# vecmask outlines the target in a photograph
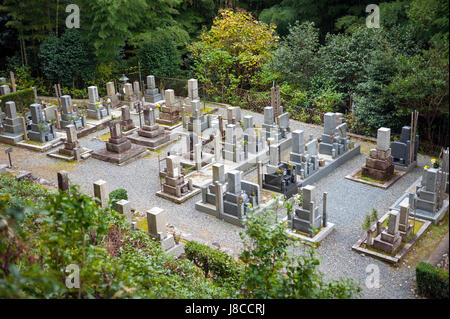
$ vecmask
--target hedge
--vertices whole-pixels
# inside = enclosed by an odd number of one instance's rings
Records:
[[[445,299],[449,298],[449,276],[448,271],[425,262],[420,262],[416,267],[416,290],[419,295],[431,298],[440,299]]]
[[[120,188],[110,192],[109,197],[110,201],[114,207],[115,203],[121,200],[128,200],[128,195],[126,190],[122,188]]]
[[[214,281],[225,283],[226,282],[233,284],[238,284],[239,282],[242,269],[241,265],[233,259],[230,255],[202,244],[195,241],[190,241],[184,246],[186,257],[198,267],[202,269],[206,277],[212,277]]]
[[[5,103],[10,101],[14,101],[16,105],[17,112],[23,113],[24,108],[28,108],[30,106],[29,105],[33,104],[35,100],[34,96],[34,92],[32,88],[28,88],[26,89],[20,90],[14,93],[7,94],[0,97],[1,101],[0,105],[3,111],[4,109]]]

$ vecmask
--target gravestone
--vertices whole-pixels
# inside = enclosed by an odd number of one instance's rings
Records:
[[[188,96],[191,101],[195,100],[199,100],[198,89],[198,83],[197,79],[189,79],[188,82]]]
[[[188,118],[188,130],[195,133],[199,136],[200,136],[203,131],[208,128],[208,122],[207,117],[203,114],[201,112],[201,104],[200,100],[196,99],[190,102],[191,117],[190,115]]]
[[[113,107],[113,108],[118,106],[120,102],[119,101],[118,95],[116,94],[116,90],[114,82],[107,82],[106,85],[107,94],[107,98],[109,98],[111,102],[111,107]]]
[[[4,119],[2,123],[4,128],[4,132],[11,135],[17,136],[19,135],[23,135],[24,131],[23,130],[22,119],[17,116],[17,112],[15,102],[10,101],[5,103],[5,110],[6,114]]]
[[[290,154],[290,160],[295,169],[297,175],[304,179],[311,175],[319,169],[318,144],[316,139],[314,139],[305,144],[304,133],[302,130],[297,130],[292,132],[292,150]]]
[[[172,234],[168,234],[166,227],[166,213],[162,208],[155,207],[147,211],[147,216],[148,232],[150,236],[160,242],[162,251],[163,250],[167,253],[174,255],[176,257],[180,257],[184,253],[184,249],[182,245],[176,244],[174,238]]]
[[[185,197],[194,191],[193,185],[191,180],[185,181],[184,177],[181,173],[180,161],[178,157],[173,155],[166,156],[166,167],[164,173],[164,181],[162,185],[162,192],[174,197],[179,198]]]
[[[271,144],[269,147],[269,158],[270,160],[267,166],[267,174],[264,175],[263,188],[266,189],[278,192],[284,195],[286,199],[290,197],[298,192],[298,184],[296,180],[296,174],[294,166],[285,162],[280,162],[280,149],[278,145]]]
[[[64,143],[64,148],[59,149],[58,151],[61,155],[69,157],[73,157],[74,160],[80,160],[81,156],[82,148],[78,140],[75,126],[72,123],[71,125],[67,125],[65,128],[66,132],[66,140]]]
[[[416,202],[415,206],[417,210],[423,211],[433,215],[437,212],[438,190],[438,185],[439,169],[431,167],[432,168],[424,168],[422,178],[420,185],[416,188]]]
[[[385,181],[389,179],[393,176],[394,172],[394,166],[391,154],[390,143],[390,129],[382,127],[383,128],[378,129],[377,138],[377,145],[376,149],[370,150],[369,158],[366,158],[366,165],[362,169],[362,176],[371,178],[380,181]]]
[[[164,128],[157,124],[155,118],[154,109],[146,105],[143,110],[144,118],[144,123],[141,128],[138,129],[138,132],[128,137],[128,138],[132,143],[145,146],[152,150],[156,150],[166,145],[170,142],[170,133],[166,132]]]
[[[74,125],[76,129],[80,129],[86,126],[86,119],[87,118],[78,116],[77,111],[76,113],[73,109],[72,100],[70,96],[69,95],[65,95],[61,97],[61,102],[62,110],[60,124],[63,129],[69,125]]]
[[[53,106],[48,106],[44,108],[45,119],[50,122],[52,121],[56,121],[57,120],[58,112],[58,107],[55,105],[51,105]]]
[[[131,223],[132,221],[131,205],[129,201],[124,199],[121,200],[116,202],[114,206],[115,206],[114,209],[121,214],[126,216],[126,218],[127,222]]]
[[[281,131],[279,126],[275,122],[274,114],[274,110],[272,106],[266,106],[264,109],[264,122],[262,126],[265,131],[265,137],[266,139],[273,138],[276,142],[277,143],[281,140],[282,136],[282,131]]]
[[[399,141],[395,141],[391,143],[391,153],[393,160],[394,165],[402,166],[406,167],[413,163],[413,162],[417,161],[417,157],[419,142],[419,135],[416,135],[415,138],[412,161],[410,161],[411,136],[411,126],[404,126],[402,129],[400,139]]]
[[[116,164],[121,165],[130,161],[147,152],[146,148],[141,146],[132,144],[126,137],[122,135],[121,122],[120,120],[114,120],[109,122],[110,137],[106,143],[106,148],[95,151],[92,155],[94,158]]]
[[[109,109],[103,106],[99,97],[98,92],[98,88],[95,86],[90,86],[89,88],[88,86],[88,91],[89,99],[87,111],[87,117],[99,120],[104,118],[110,115]]]
[[[65,171],[61,171],[57,173],[58,189],[63,192],[68,192],[69,190],[70,185],[69,184],[69,180],[68,173]]]
[[[125,105],[121,107],[121,125],[122,129],[124,132],[129,131],[134,129],[135,127],[134,123],[131,117],[129,105]]]
[[[27,132],[29,139],[35,141],[43,143],[48,142],[56,138],[56,134],[55,125],[45,120],[43,116],[42,107],[40,104],[35,103],[30,106],[31,116],[32,121],[31,125],[31,129]]]
[[[224,159],[228,161],[237,162],[235,163],[241,162],[244,158],[244,153],[242,148],[242,144],[238,140],[236,132],[236,125],[232,124],[227,124],[226,128],[224,148]]]
[[[342,122],[342,115],[343,114],[339,113],[328,112],[324,114],[324,132],[322,135],[321,141],[319,144],[319,153],[332,156],[333,159],[343,154],[348,151],[350,142],[347,137],[347,124]]]
[[[277,117],[278,120],[278,124],[280,132],[280,138],[285,138],[287,137],[287,133],[290,132],[290,120],[289,113],[287,112],[282,114]]]
[[[0,96],[6,95],[11,93],[10,88],[9,86],[5,84],[6,85],[1,85],[0,88]]]
[[[245,116],[243,121],[244,127],[243,126],[244,132],[249,129],[254,129],[254,121],[253,116],[249,115]]]
[[[211,184],[201,187],[202,197],[201,201],[196,203],[196,209],[212,214],[219,218],[223,218],[228,215],[227,220],[242,220],[245,215],[250,212],[252,208],[256,208],[260,202],[260,189],[258,185],[253,183],[242,180],[242,171],[232,170],[227,174],[227,180],[225,184],[224,164],[213,164],[213,179]]]
[[[406,242],[412,231],[412,226],[410,222],[410,211],[409,198],[407,198],[400,204],[399,219],[399,232],[402,238],[402,242]]]
[[[102,180],[97,180],[99,181],[94,182],[94,197],[98,199],[100,202],[101,207],[105,208],[108,207],[109,194],[108,191],[108,185],[106,181]]]
[[[174,90],[169,89],[164,91],[165,99],[165,105],[161,106],[159,114],[159,119],[156,119],[157,123],[165,125],[172,126],[176,124],[181,121],[180,109],[175,100]]]
[[[302,188],[303,192],[303,199],[302,206],[295,208],[292,220],[292,228],[299,231],[307,234],[311,237],[315,236],[314,235],[313,229],[319,229],[322,225],[322,218],[323,216],[319,214],[318,205],[316,205],[316,193],[315,186],[311,185],[308,185]]]
[[[399,230],[400,213],[397,211],[390,211],[389,216],[389,220],[387,228],[374,238],[373,243],[373,248],[381,250],[389,254],[395,254],[400,247],[402,240]],[[386,138],[386,136],[383,137]]]
[[[155,78],[153,75],[149,75],[146,79],[147,84],[147,88],[144,95],[145,101],[151,103],[155,103],[163,100],[163,98],[159,90],[156,86],[155,82]],[[166,100],[166,104],[167,106],[167,102]]]
[[[133,84],[133,92],[136,97],[138,97],[140,94],[140,86],[138,81],[134,81]]]

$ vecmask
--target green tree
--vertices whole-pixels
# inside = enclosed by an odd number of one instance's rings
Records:
[[[216,94],[223,96],[226,89],[241,88],[248,89],[250,81],[255,75],[271,57],[276,46],[277,38],[275,34],[275,28],[257,20],[248,12],[241,10],[221,10],[215,19],[210,30],[204,30],[200,36],[198,41],[193,43],[189,48],[194,60],[194,70],[198,78],[208,87],[214,89]]]
[[[395,131],[399,130],[404,124],[404,116],[398,113],[392,101],[392,94],[388,94],[384,92],[386,87],[390,84],[396,74],[397,68],[393,51],[389,46],[379,48],[370,54],[370,58],[364,68],[362,77],[357,84],[353,97],[355,105],[354,113],[356,120],[356,125],[352,128],[363,134],[374,135],[379,127],[383,126],[388,127]]]
[[[92,54],[90,53],[88,43],[78,30],[74,29],[67,29],[61,37],[51,36],[47,37],[40,47],[39,56],[43,73],[48,80],[60,83],[66,86],[76,87],[76,82],[80,86],[84,83],[93,79],[95,69],[93,63]]]
[[[170,36],[165,33],[160,33],[150,41],[143,44],[138,50],[138,54],[137,54],[139,61],[141,61],[143,69],[147,74],[152,74],[156,76],[161,76],[172,77],[176,75],[180,72],[180,67],[182,62],[180,53],[177,48],[175,41]]]
[[[449,62],[446,48],[432,48],[412,57],[408,57],[401,55],[396,58],[396,65],[398,72],[391,82],[382,93],[391,95],[394,99],[393,102],[398,112],[406,116],[413,110],[419,111],[419,116],[425,121],[425,125],[420,125],[426,135],[427,141],[433,141],[434,134],[437,129],[435,122],[438,117],[445,116],[448,120],[449,112],[448,108],[449,86],[449,72],[448,74]]]
[[[93,45],[95,54],[98,62],[103,63],[107,63],[113,61],[118,58],[132,33],[132,29],[143,19],[144,15],[148,8],[146,0],[82,0],[80,3],[80,11],[85,13],[81,15],[81,28],[86,32],[88,38]]]
[[[360,288],[356,286],[353,280],[343,279],[325,282],[323,275],[318,269],[320,262],[316,255],[314,248],[304,245],[302,254],[293,257],[291,252],[294,247],[286,231],[286,223],[273,223],[273,211],[266,211],[261,214],[250,214],[247,219],[245,235],[241,234],[244,244],[244,248],[240,258],[244,265],[244,283],[243,292],[245,298],[349,298],[360,293]]]
[[[289,28],[289,33],[280,44],[273,58],[273,66],[274,70],[282,75],[282,79],[300,88],[305,89],[308,87],[312,76],[317,72],[318,66],[317,54],[319,47],[319,31],[314,27],[314,23],[306,22],[301,24],[297,23]]]
[[[346,94],[348,97],[352,96],[358,83],[364,79],[366,66],[370,61],[371,53],[377,50],[383,43],[382,30],[376,29],[370,29],[364,26],[356,29],[351,35],[338,34],[334,35],[329,34],[326,38],[326,44],[319,49],[321,70],[323,77],[326,77],[329,82],[332,82],[334,87],[338,92]]]

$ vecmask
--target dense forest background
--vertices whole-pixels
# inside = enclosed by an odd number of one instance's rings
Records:
[[[198,77],[203,96],[209,100],[230,103],[258,110],[269,100],[269,88],[275,83],[281,86],[283,104],[295,119],[320,124],[325,111],[339,111],[345,113],[352,132],[373,136],[380,125],[390,127],[398,135],[402,126],[409,124],[410,112],[417,109],[420,113],[419,125],[422,149],[429,152],[439,152],[441,146],[448,146],[448,30],[448,0],[383,1],[376,4],[380,7],[380,28],[367,28],[365,7],[374,1],[310,0],[93,0],[3,0],[0,10],[0,73],[7,77],[12,70],[22,87],[35,86],[40,95],[52,95],[53,84],[60,83],[63,87],[63,93],[86,98],[88,85],[97,85],[102,93],[108,81],[117,81],[122,73],[133,79],[153,73],[159,79],[176,79],[185,84],[185,78]],[[80,7],[80,29],[67,29],[65,22],[68,15],[65,8],[73,2]],[[167,81],[159,86],[170,88]]]

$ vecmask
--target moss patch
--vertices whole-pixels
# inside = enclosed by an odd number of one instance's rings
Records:
[[[429,258],[434,251],[437,247],[442,239],[446,234],[449,230],[449,215],[448,212],[438,225],[431,224],[427,230],[415,244],[412,248],[406,255],[404,260],[408,263],[412,265],[417,265],[421,261]]]
[[[108,141],[109,140],[111,136],[110,133],[105,133],[107,134],[104,134],[100,136],[99,135],[100,140],[104,141]]]
[[[42,143],[37,141],[27,140],[23,142],[25,142],[27,144],[39,146],[41,146],[44,144]]]
[[[144,219],[136,220],[138,229],[142,230],[146,232],[148,232],[148,228],[147,221],[144,217]]]
[[[393,173],[389,178],[384,181],[382,181],[370,178],[371,177],[366,177],[362,176],[362,170],[360,170],[352,177],[369,182],[383,185],[387,183],[392,179],[397,176],[398,173],[396,172]]]

